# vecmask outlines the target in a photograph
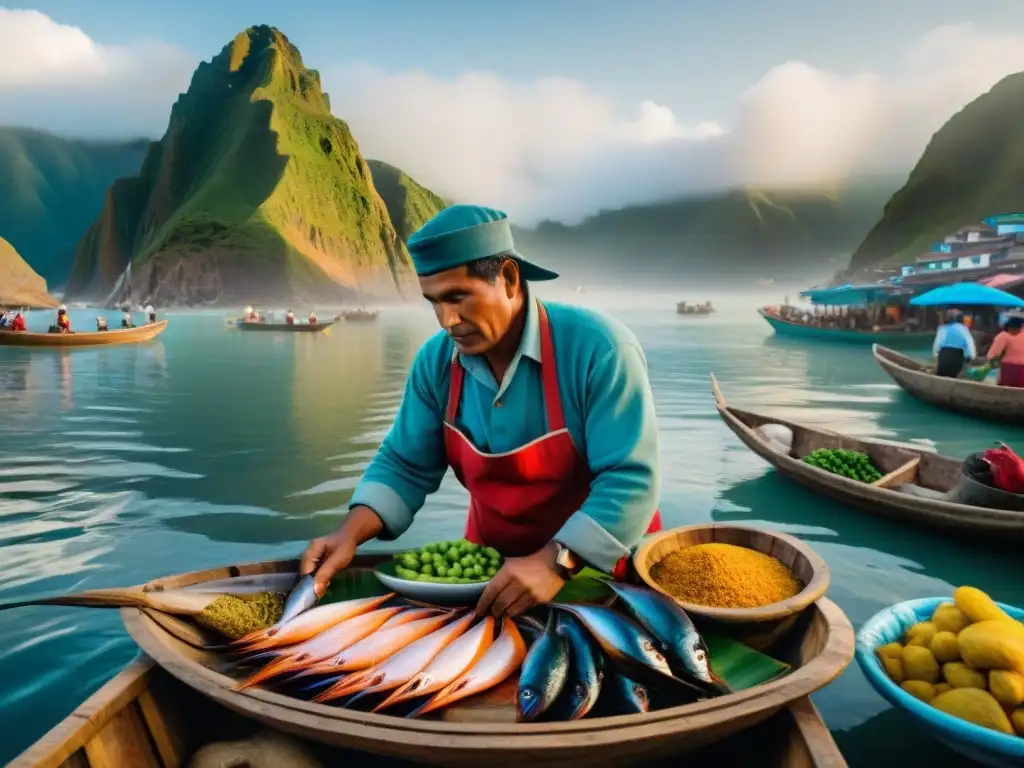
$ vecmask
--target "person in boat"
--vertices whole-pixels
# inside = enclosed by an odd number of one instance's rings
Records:
[[[315,313],[315,310],[311,310],[308,319],[309,325],[315,325],[318,323],[318,319]]]
[[[949,309],[946,314],[946,323],[940,326],[937,332],[933,346],[933,353],[937,358],[936,374],[942,377],[957,378],[963,370],[966,364],[976,356],[976,346],[971,332],[963,323],[963,313],[955,309]]]
[[[27,331],[26,321],[22,310],[20,308],[15,314],[10,323],[10,330],[15,331],[20,331],[22,332]]]
[[[644,354],[635,335],[620,322],[588,308],[538,301],[530,283],[556,279],[556,273],[529,262],[515,251],[509,221],[503,212],[473,205],[454,205],[437,214],[410,237],[407,244],[424,298],[432,305],[441,329],[423,345],[413,361],[396,419],[354,492],[346,518],[337,533],[310,542],[302,558],[300,573],[313,573],[320,594],[333,574],[350,563],[359,544],[372,539],[392,540],[403,534],[450,467],[471,496],[465,537],[503,552],[507,559],[476,604],[478,613],[516,615],[535,604],[549,602],[572,575],[585,565],[621,575],[631,549],[645,533],[661,530],[657,504],[660,470],[654,403]]]
[[[259,317],[257,313],[252,306],[247,306],[245,312],[245,320],[250,322],[254,322],[258,321]]]
[[[988,351],[987,358],[989,362],[999,361],[998,385],[1016,388],[1024,388],[1024,333],[1020,333],[1024,325],[1024,316],[1008,313],[1003,319],[1002,330],[996,337]]]
[[[97,327],[97,331],[102,332],[108,330],[108,324],[107,320],[105,316],[97,316],[96,321]]]
[[[132,314],[129,305],[122,305],[122,316],[121,325],[122,329],[127,329],[134,328],[135,326]]]
[[[63,334],[72,333],[71,323],[68,315],[66,306],[62,304],[58,309],[56,319],[56,325],[58,332]]]
[[[286,324],[291,325],[295,325],[295,317],[293,311],[290,309],[288,309],[285,318]]]
[[[2,312],[0,312],[0,328],[6,329],[10,327],[13,318],[9,310],[5,310]]]
[[[154,324],[157,320],[155,309],[152,305],[147,305],[145,309],[149,324]]]

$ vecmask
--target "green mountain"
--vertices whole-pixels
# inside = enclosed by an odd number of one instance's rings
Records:
[[[882,212],[883,202],[900,183],[896,178],[858,179],[830,190],[770,192],[745,189],[719,194],[690,197],[600,213],[573,227],[547,221],[532,229],[518,229],[515,236],[518,250],[560,270],[570,281],[585,284],[629,280],[631,284],[662,285],[665,281],[697,279],[732,286],[756,283],[760,277],[812,277],[830,276],[845,265],[849,255]]]
[[[379,160],[367,160],[371,172],[374,186],[384,202],[393,223],[403,243],[421,226],[441,210],[447,207],[447,203],[439,196],[422,186],[398,168]]]
[[[884,208],[884,214],[857,249],[850,262],[851,271],[878,263],[910,263],[932,244],[964,225],[975,224],[994,214],[1024,211],[1024,72],[1005,78],[953,116],[932,138],[904,186],[895,193]]]
[[[348,299],[361,295],[396,298],[412,273],[408,254],[372,181],[370,171],[346,123],[333,117],[317,71],[305,67],[299,52],[280,31],[268,26],[254,26],[239,35],[214,58],[199,65],[188,90],[173,106],[167,130],[161,141],[151,144],[139,175],[114,182],[103,211],[79,244],[67,294],[72,300],[99,299],[108,295],[130,262],[132,297],[162,305],[206,303],[284,302],[302,305]]]
[[[146,140],[107,142],[68,139],[35,129],[0,127],[0,236],[6,238],[29,263],[38,272],[52,285],[63,285],[70,273],[75,245],[102,210],[107,189],[116,178],[138,172],[148,144]]]
[[[15,307],[46,308],[58,306],[57,300],[48,294],[45,280],[31,268],[7,240],[0,238],[0,307],[10,308]]]

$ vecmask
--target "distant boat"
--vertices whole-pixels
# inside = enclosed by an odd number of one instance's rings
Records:
[[[758,281],[759,284],[763,286],[772,286],[775,282],[774,278],[768,278],[760,278]]]
[[[341,312],[336,316],[335,320],[344,320],[347,322],[370,322],[375,321],[378,315],[377,310],[354,309]]]
[[[931,346],[935,336],[935,331],[875,331],[841,328],[831,328],[811,325],[782,318],[761,308],[757,312],[774,328],[775,335],[813,340],[860,343],[864,344],[875,343],[886,345],[917,348]]]
[[[693,316],[707,316],[715,312],[710,301],[703,304],[689,304],[684,301],[677,303],[676,311],[678,315]]]

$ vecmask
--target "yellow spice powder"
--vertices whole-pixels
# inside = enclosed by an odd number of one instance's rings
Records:
[[[652,578],[669,593],[681,601],[712,607],[735,608],[757,607],[784,600],[799,593],[804,587],[785,564],[774,557],[748,548],[722,543],[706,543],[672,552],[651,569]]]
[[[285,595],[278,593],[269,592],[246,598],[229,595],[223,595],[215,599],[195,618],[203,626],[218,632],[228,638],[233,640],[252,632],[266,628],[276,622],[283,613]]]

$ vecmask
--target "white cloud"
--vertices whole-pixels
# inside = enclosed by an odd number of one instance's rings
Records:
[[[161,136],[166,128],[170,107],[178,93],[186,89],[196,64],[194,57],[173,46],[155,41],[141,41],[123,47],[98,44],[79,28],[61,24],[35,10],[0,8],[0,49],[5,53],[0,72],[0,123],[30,125],[69,134],[88,136]]]
[[[321,70],[336,113],[348,121],[365,154],[394,163],[433,189],[452,197],[499,206],[525,224],[548,216],[572,221],[597,210],[678,194],[744,184],[772,187],[835,181],[853,173],[905,171],[916,161],[932,133],[951,115],[1009,73],[1024,70],[1024,35],[986,32],[969,25],[941,27],[912,43],[894,71],[827,72],[800,60],[779,64],[739,96],[729,116],[683,115],[648,99],[625,111],[594,89],[574,79],[554,77],[514,83],[488,72],[469,72],[449,81],[418,71],[391,73],[364,63],[331,69],[328,62],[309,62]],[[162,135],[173,99],[186,87],[196,62],[192,56],[170,45],[144,41],[122,46],[99,45],[78,28],[61,25],[39,12],[0,9],[0,49],[6,53],[0,72],[0,122],[33,125],[76,135]]]

